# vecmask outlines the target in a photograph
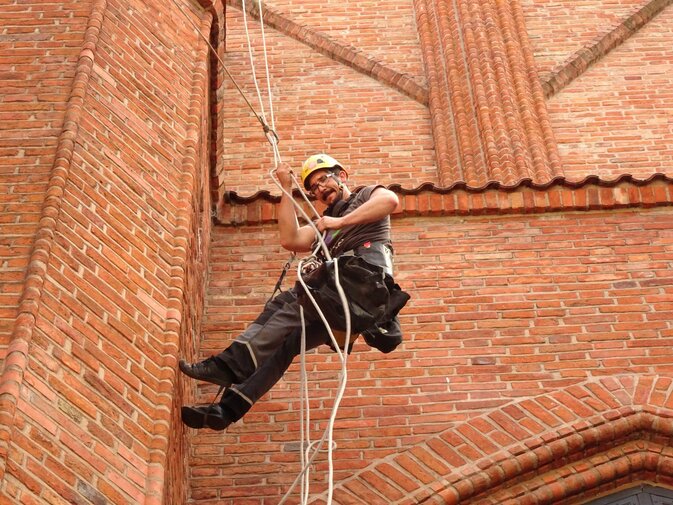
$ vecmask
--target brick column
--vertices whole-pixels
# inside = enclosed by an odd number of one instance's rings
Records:
[[[518,0],[415,0],[416,15],[429,86],[429,98],[441,185],[447,186],[458,181],[464,181],[471,186],[481,186],[490,181],[513,184],[527,177],[541,184],[563,173],[547,113],[545,101],[523,20],[522,10]]]

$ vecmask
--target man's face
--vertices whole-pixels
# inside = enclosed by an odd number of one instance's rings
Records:
[[[308,185],[310,193],[318,200],[326,205],[330,205],[338,199],[340,194],[340,190],[339,186],[340,182],[338,175],[324,169],[316,171],[309,176]]]

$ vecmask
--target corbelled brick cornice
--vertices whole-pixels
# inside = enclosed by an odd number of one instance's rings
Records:
[[[656,174],[646,179],[638,179],[626,174],[610,181],[594,176],[590,176],[581,181],[573,182],[559,176],[541,185],[529,179],[523,179],[512,185],[491,182],[480,187],[470,187],[462,181],[444,188],[428,183],[412,189],[405,188],[398,184],[390,185],[389,189],[399,194],[400,204],[396,212],[396,216],[443,215],[468,215],[551,212],[642,207],[666,206],[673,205],[673,179],[663,174]],[[280,197],[265,191],[261,191],[249,197],[243,197],[234,192],[228,192],[217,216],[219,224],[234,225],[272,222],[276,220],[277,207]]]

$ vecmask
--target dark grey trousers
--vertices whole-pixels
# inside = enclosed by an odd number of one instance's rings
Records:
[[[232,422],[239,420],[255,403],[279,381],[301,349],[301,326],[300,309],[296,293],[293,289],[281,293],[269,301],[262,312],[231,345],[216,357],[219,363],[227,367],[235,378],[235,384],[228,388],[220,401],[220,405]],[[321,321],[306,321],[306,349],[309,350],[329,341],[329,335]]]

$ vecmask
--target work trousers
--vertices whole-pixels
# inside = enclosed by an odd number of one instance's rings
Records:
[[[301,341],[302,325],[296,291],[292,289],[281,293],[266,303],[262,312],[231,345],[216,357],[220,364],[229,368],[236,382],[226,390],[219,404],[231,422],[237,421],[267,392],[279,381],[301,350]],[[306,321],[306,351],[329,341],[329,334],[321,321]]]

